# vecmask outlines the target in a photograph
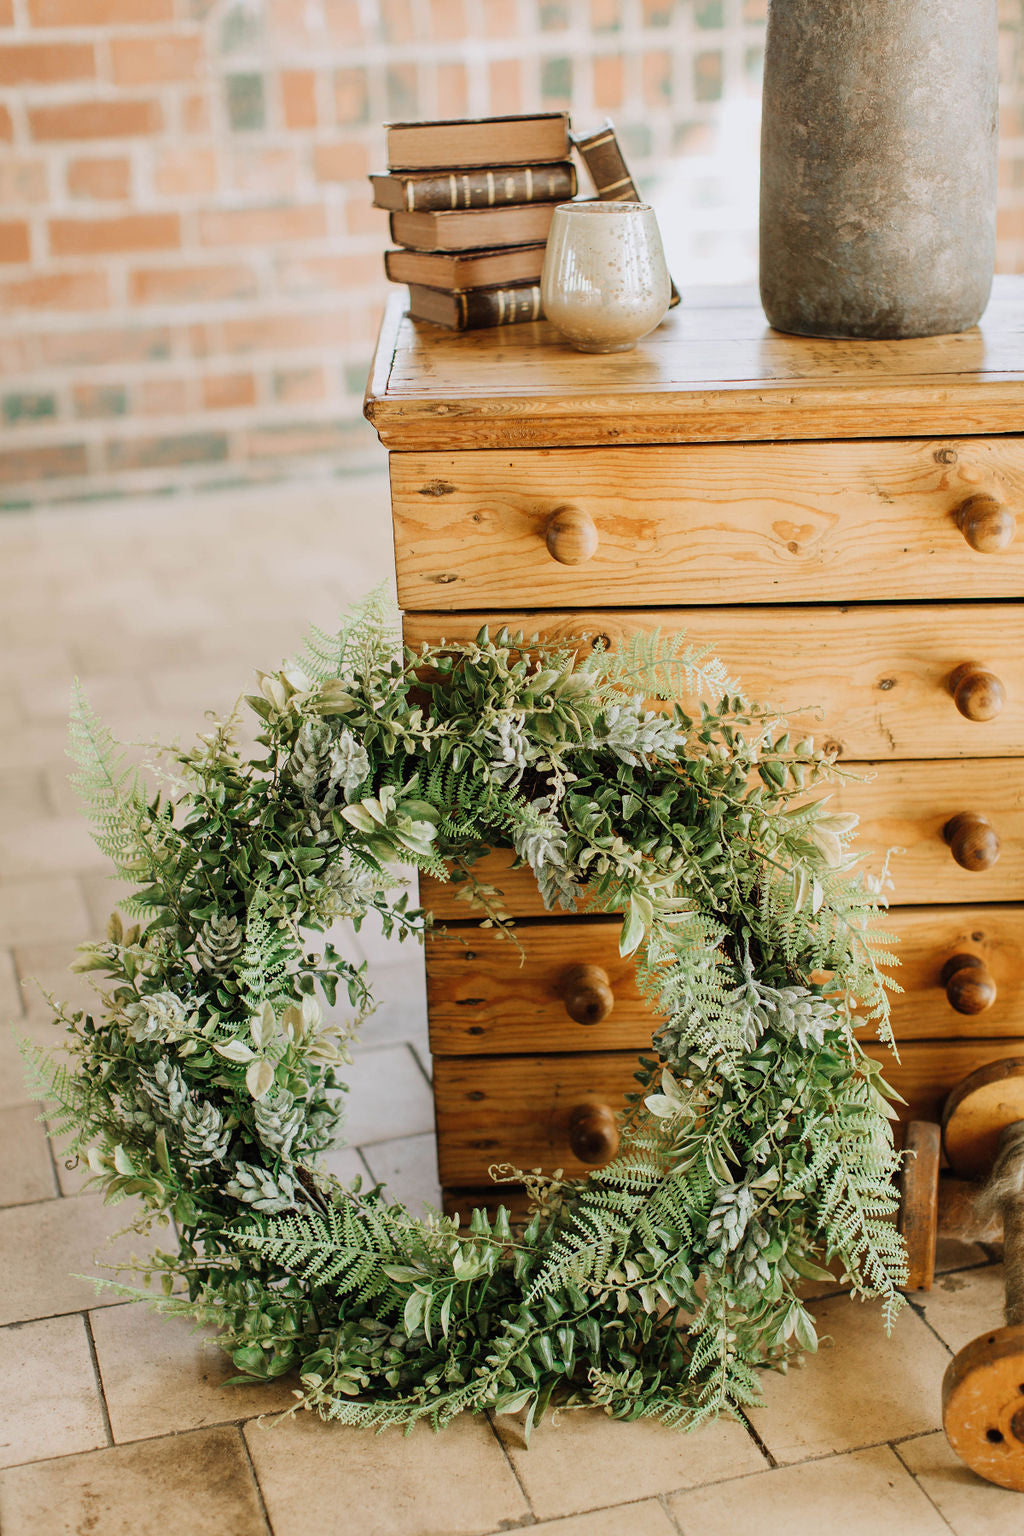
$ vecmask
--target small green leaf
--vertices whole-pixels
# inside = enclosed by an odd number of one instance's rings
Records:
[[[233,1040],[223,1043],[216,1043],[213,1048],[215,1052],[230,1061],[239,1064],[252,1061],[254,1057],[254,1052],[242,1042],[237,1040]]]

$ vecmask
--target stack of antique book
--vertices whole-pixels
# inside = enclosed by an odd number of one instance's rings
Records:
[[[541,318],[540,275],[554,208],[577,194],[577,173],[569,154],[574,146],[591,175],[599,199],[640,200],[611,124],[584,139],[571,136],[568,113],[554,112],[525,116],[394,124],[386,127],[389,173],[370,175],[374,206],[390,211],[390,233],[396,248],[385,252],[387,278],[409,286],[411,316],[460,330]]]
[[[540,317],[539,279],[554,206],[575,196],[578,179],[570,157],[569,115],[558,112],[529,116],[388,125],[387,134],[388,175],[371,175],[374,205],[391,211],[391,238],[398,248],[385,253],[387,277],[409,285],[411,315],[459,330]]]

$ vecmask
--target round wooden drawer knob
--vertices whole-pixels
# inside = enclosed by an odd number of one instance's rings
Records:
[[[980,1014],[992,1006],[996,999],[997,993],[996,983],[981,958],[976,955],[964,953],[955,955],[944,965],[941,977],[948,1000],[955,1011],[967,1015]]]
[[[1013,512],[995,498],[986,494],[978,494],[967,499],[955,512],[956,522],[969,546],[978,552],[993,553],[1002,551],[1013,542],[1016,532],[1016,518]]]
[[[986,816],[971,813],[961,813],[945,824],[943,834],[954,859],[962,868],[974,872],[984,871],[993,867],[999,858],[1001,844],[997,832]]]
[[[600,1023],[611,1014],[614,1003],[614,997],[607,974],[602,968],[589,964],[572,967],[564,976],[562,982],[562,995],[566,1011],[571,1019],[580,1024],[589,1025]]]
[[[615,1114],[608,1106],[596,1102],[576,1106],[571,1113],[569,1125],[569,1144],[574,1155],[580,1162],[590,1165],[600,1165],[608,1162],[616,1155],[619,1145],[619,1132]]]
[[[1006,697],[1004,685],[995,674],[975,663],[964,663],[949,676],[949,687],[958,711],[967,719],[980,722],[995,718],[1002,710]]]
[[[565,565],[578,565],[591,559],[597,550],[599,540],[597,530],[592,517],[584,510],[576,506],[567,504],[556,508],[546,525],[545,538],[548,551],[554,560]]]

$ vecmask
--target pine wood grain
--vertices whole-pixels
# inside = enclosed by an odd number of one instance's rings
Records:
[[[1006,597],[1024,592],[1024,438],[960,438],[944,440],[709,445],[463,453],[401,453],[390,456],[399,598],[409,608],[460,608],[521,603],[527,592],[531,606],[752,602]],[[1022,531],[1005,549],[985,555],[970,547],[956,521],[956,511],[972,494],[988,493],[1019,515]],[[590,518],[596,533],[594,554],[582,564],[563,565],[553,556],[546,537],[557,510],[569,503]]]
[[[390,449],[400,590],[409,641],[470,638],[482,624],[615,638],[639,627],[683,628],[712,646],[751,696],[770,703],[849,761],[876,765],[875,783],[842,788],[835,804],[860,811],[867,843],[903,847],[893,862],[896,905],[886,920],[902,939],[893,1019],[903,1059],[888,1072],[909,1102],[903,1118],[937,1118],[946,1093],[974,1067],[1019,1053],[1024,1022],[1024,905],[1014,906],[1024,872],[1024,606],[1024,277],[998,279],[982,327],[962,335],[896,343],[819,341],[771,332],[753,294],[727,290],[686,294],[686,303],[632,353],[594,358],[575,353],[545,323],[455,335],[410,322],[396,294],[383,330],[365,411]],[[546,918],[520,927],[531,958],[524,969],[443,890],[424,883],[425,902],[459,919],[465,946],[431,940],[427,967],[445,1203],[486,1185],[493,1158],[580,1173],[568,1147],[568,1120],[577,1104],[617,1103],[649,1041],[651,1020],[617,954],[615,921]],[[977,873],[958,868],[940,834],[950,815],[988,815],[1003,842],[998,864]],[[608,971],[613,1012],[594,1026],[574,1024],[564,1010],[564,973],[575,963]],[[993,1005],[969,1017],[951,1008],[942,973],[961,954],[981,959],[997,990]],[[984,554],[967,544],[956,511],[971,496],[996,502],[1003,547]],[[968,662],[995,676],[964,703],[983,719],[968,720],[955,708],[950,678]],[[513,873],[503,884],[517,912],[542,913],[531,877]],[[569,542],[549,524],[563,507],[560,525],[587,534]]]
[[[460,614],[406,613],[402,626],[409,645],[473,639],[483,624],[558,641],[582,635],[606,637],[612,646],[633,633],[659,630],[667,637],[683,631],[693,642],[709,645],[748,696],[784,713],[795,730],[849,760],[1008,757],[1024,753],[1024,606],[966,604],[694,609],[690,608],[529,612],[520,607]],[[976,660],[991,668],[1003,681],[1007,697],[1000,714],[987,721],[969,721],[956,710],[948,680],[962,662]],[[692,714],[700,701],[683,693],[679,702]]]
[[[580,1104],[601,1104],[618,1109],[626,1093],[635,1090],[636,1052],[600,1053],[583,1056],[519,1056],[480,1058],[438,1058],[434,1064],[440,1176],[443,1185],[471,1189],[490,1185],[488,1169],[499,1161],[551,1173],[560,1168],[573,1177],[588,1171],[569,1147],[569,1122],[573,1109]],[[884,1047],[870,1046],[867,1053],[883,1063],[885,1076],[908,1103],[898,1106],[901,1122],[939,1119],[945,1097],[963,1077],[988,1062],[1021,1054],[1018,1041],[980,1039],[909,1044],[902,1048],[899,1063]]]
[[[557,1166],[575,1177],[587,1171],[569,1146],[569,1122],[574,1109],[582,1105],[601,1104],[617,1110],[630,1087],[637,1064],[636,1052],[560,1056],[489,1058],[438,1058],[434,1064],[434,1085],[438,1138],[440,1180],[445,1185],[487,1184],[489,1166],[506,1161],[524,1168],[542,1167],[550,1174]]]
[[[408,320],[403,294],[392,296],[380,341],[387,371],[367,396],[365,411],[386,446],[397,448],[492,448],[567,445],[816,439],[1020,432],[1024,403],[1024,281],[1019,277],[996,278],[992,300],[979,328],[955,336],[906,341],[833,341],[782,335],[770,329],[752,290],[688,289],[683,304],[631,353],[596,356],[577,353],[545,322],[520,325],[514,335],[491,330],[452,336]]]
[[[430,1044],[434,1056],[564,1052],[597,1052],[625,1048],[648,1049],[656,1019],[635,985],[633,963],[618,956],[618,919],[567,919],[522,923],[516,931],[526,957],[522,965],[513,944],[491,930],[461,929],[428,938],[426,964]],[[1019,1037],[1024,1009],[1024,905],[994,904],[956,907],[926,906],[898,908],[883,916],[881,926],[896,934],[899,965],[889,973],[901,989],[891,997],[893,1030],[898,1040]],[[948,960],[960,954],[979,957],[996,986],[996,1001],[982,1013],[969,1016],[955,1011],[949,1000],[942,974]],[[600,1023],[582,1026],[569,1017],[565,1005],[566,984],[573,967],[583,964],[598,966],[606,973],[615,1001],[610,1015]],[[872,1038],[874,1028],[865,1026],[861,1037]]]

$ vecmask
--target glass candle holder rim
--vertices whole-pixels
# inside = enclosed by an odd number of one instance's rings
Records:
[[[643,202],[629,201],[588,199],[577,199],[556,205],[555,212],[586,212],[611,213],[634,212],[653,212],[652,205]]]

